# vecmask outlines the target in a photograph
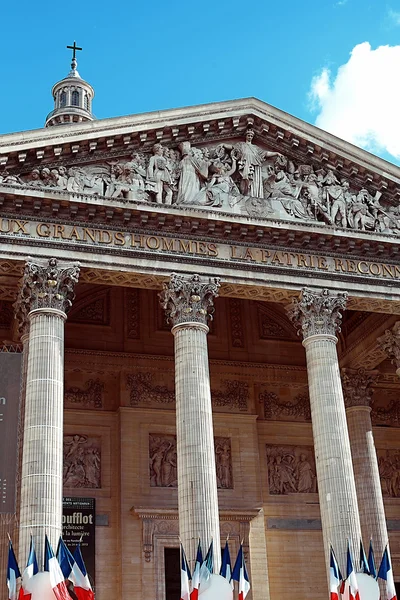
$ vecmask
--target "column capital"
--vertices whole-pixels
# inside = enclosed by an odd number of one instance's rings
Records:
[[[336,332],[340,332],[340,326],[342,318],[341,311],[346,308],[347,292],[332,292],[328,289],[318,290],[314,290],[303,288],[300,300],[294,299],[293,303],[287,308],[287,313],[290,319],[301,332],[304,340],[309,337],[315,335],[335,336]]]
[[[396,365],[398,375],[400,376],[400,320],[398,320],[391,329],[387,329],[383,335],[377,339],[378,344],[391,360],[392,363]]]
[[[346,409],[353,407],[360,406],[371,407],[372,398],[374,391],[372,387],[379,378],[379,374],[377,370],[369,371],[363,368],[356,369],[348,368],[342,368],[341,373],[342,385],[345,404]]]
[[[53,309],[66,314],[71,306],[74,298],[74,289],[79,277],[79,264],[67,261],[59,261],[54,258],[47,260],[35,260],[28,258],[26,264],[17,299],[15,304],[16,316],[20,324],[20,330],[22,334],[26,331],[30,312],[40,309]]]
[[[219,278],[210,278],[206,281],[202,282],[199,275],[184,276],[172,273],[169,281],[164,283],[163,290],[159,295],[161,304],[166,313],[168,320],[175,326],[185,323],[199,323],[206,326],[208,320],[212,318],[214,310],[214,298],[218,296],[220,284]]]

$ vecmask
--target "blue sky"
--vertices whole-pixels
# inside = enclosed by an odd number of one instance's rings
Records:
[[[371,44],[363,59],[366,65],[364,98],[375,85],[374,77],[367,64],[380,46],[396,46],[400,39],[400,2],[385,3],[378,0],[289,0],[285,2],[228,0],[178,0],[143,2],[120,0],[112,3],[90,0],[72,3],[43,0],[37,3],[23,0],[6,4],[2,11],[2,66],[3,92],[0,96],[0,132],[4,133],[42,127],[47,113],[52,109],[51,85],[68,73],[71,53],[64,47],[75,39],[83,48],[78,57],[80,74],[95,87],[94,111],[98,119],[102,118],[250,96],[254,96],[311,123],[327,124],[336,133],[332,120],[340,120],[340,105],[336,114],[335,80],[339,69],[347,66],[354,47],[365,42]],[[351,139],[395,162],[400,158],[400,148],[392,148],[377,135],[377,140]],[[398,72],[391,71],[392,78],[400,78],[400,53]],[[330,104],[329,118],[322,116],[327,109],[328,95]]]

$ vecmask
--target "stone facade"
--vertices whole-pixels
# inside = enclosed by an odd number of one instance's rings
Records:
[[[370,526],[385,537],[386,520],[395,575],[400,569],[400,527],[398,517],[400,478],[398,339],[400,308],[398,243],[400,170],[253,99],[97,122],[74,124],[0,138],[0,333],[7,344],[30,340],[23,391],[26,409],[19,443],[23,454],[18,515],[0,515],[0,538],[12,523],[20,556],[26,554],[26,534],[34,524],[32,497],[50,498],[53,492],[31,476],[32,460],[44,458],[32,432],[40,428],[48,462],[42,467],[54,470],[57,489],[70,496],[95,497],[98,516],[96,559],[96,598],[104,600],[117,590],[126,599],[134,587],[138,596],[167,600],[164,574],[165,550],[178,548],[180,534],[190,555],[199,531],[205,540],[225,540],[229,533],[233,556],[242,538],[252,584],[251,600],[288,600],[294,584],[300,598],[327,594],[324,551],[333,542],[343,572],[346,538],[355,545]],[[52,503],[45,519],[54,539],[59,529],[60,507]],[[364,520],[360,498],[374,490],[373,523]],[[314,579],[297,577],[313,564]],[[371,468],[362,470],[362,456],[367,456]]]

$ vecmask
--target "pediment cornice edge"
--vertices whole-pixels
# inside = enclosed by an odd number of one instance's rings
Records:
[[[143,145],[155,143],[156,141],[171,142],[192,137],[194,142],[199,143],[241,135],[248,125],[253,125],[262,143],[278,147],[283,143],[290,143],[296,151],[299,145],[305,146],[309,155],[328,161],[340,170],[343,161],[354,164],[364,171],[371,171],[376,177],[387,178],[394,183],[400,184],[400,168],[339,138],[263,102],[254,98],[245,99],[113,118],[68,126],[62,126],[0,136],[0,168],[9,168],[14,161],[23,166],[27,159],[41,165],[46,154],[54,154],[53,158],[69,157],[88,150],[91,142],[102,141],[108,149],[112,148],[119,137],[122,148],[127,147],[143,134],[139,142]],[[217,131],[211,134],[208,129],[202,140],[190,133],[190,125],[197,126],[202,123],[206,125],[217,124]]]

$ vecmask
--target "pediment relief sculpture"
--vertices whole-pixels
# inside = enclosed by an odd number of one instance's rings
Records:
[[[125,160],[78,166],[36,167],[29,172],[19,173],[0,173],[0,184],[62,191],[74,194],[87,194],[127,202],[141,202],[188,207],[199,207],[263,219],[277,219],[310,223],[319,222],[342,228],[391,234],[400,232],[400,207],[385,202],[379,191],[373,193],[365,188],[353,189],[350,182],[328,166],[297,163],[281,153],[261,148],[254,140],[254,131],[248,128],[244,141],[199,147],[193,147],[188,140],[173,148],[156,143],[151,152],[136,152]]]

